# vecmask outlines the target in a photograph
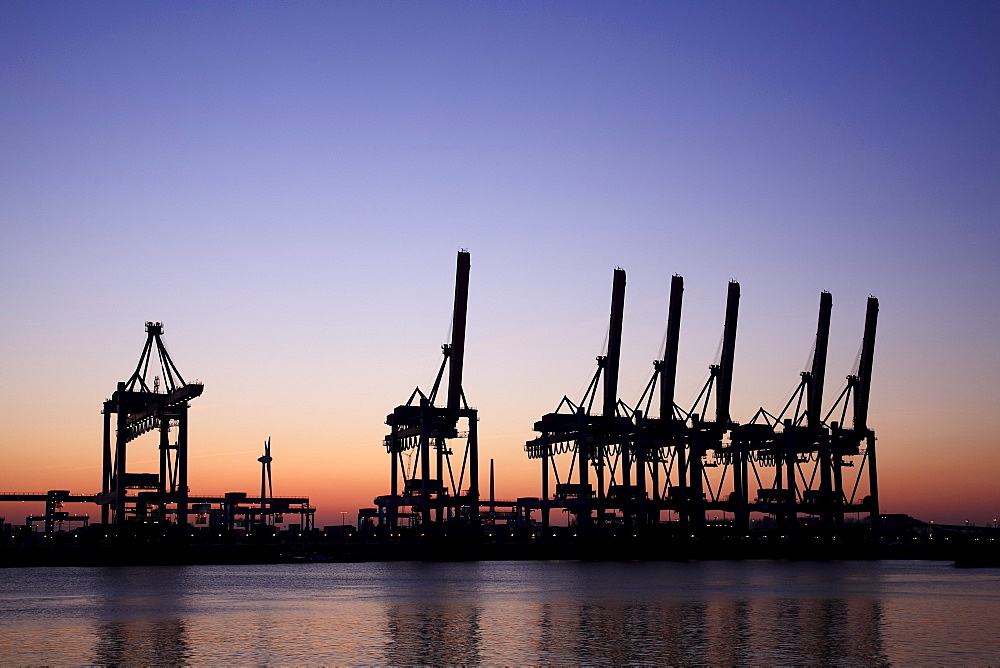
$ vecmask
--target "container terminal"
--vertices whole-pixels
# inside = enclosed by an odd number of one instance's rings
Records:
[[[147,321],[145,343],[134,371],[103,404],[102,475],[98,494],[82,494],[64,490],[0,493],[0,501],[44,502],[44,514],[27,516],[22,526],[4,522],[0,542],[0,565],[175,563],[240,563],[302,561],[521,559],[941,558],[974,565],[996,565],[998,527],[943,526],[880,512],[875,433],[868,420],[879,303],[868,296],[859,363],[834,394],[827,391],[826,363],[833,301],[830,292],[821,293],[811,362],[788,401],[776,411],[760,408],[746,424],[734,421],[730,412],[741,285],[728,282],[720,358],[708,366],[708,378],[691,407],[677,404],[675,393],[684,287],[681,275],[671,277],[665,344],[639,400],[632,406],[620,399],[618,384],[627,272],[614,268],[606,351],[597,357],[592,379],[579,401],[565,395],[532,425],[536,436],[522,445],[525,457],[538,463],[539,496],[497,500],[491,459],[488,494],[482,494],[477,409],[470,406],[462,386],[471,264],[469,252],[458,252],[450,342],[442,345],[440,367],[427,393],[418,387],[386,416],[388,431],[382,443],[389,465],[388,493],[374,497],[373,507],[359,509],[356,523],[317,528],[308,496],[273,496],[271,442],[264,441],[259,496],[237,491],[214,496],[189,492],[188,429],[191,404],[205,391],[203,383],[185,381],[163,343],[163,323]],[[129,469],[131,443],[148,434],[156,434],[159,471],[137,472]],[[93,503],[98,521],[63,509],[68,504]]]

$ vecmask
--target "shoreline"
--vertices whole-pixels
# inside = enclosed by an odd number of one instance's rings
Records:
[[[112,544],[67,546],[53,545],[3,546],[0,550],[0,568],[51,567],[87,567],[177,565],[224,565],[389,562],[398,561],[452,562],[457,561],[606,561],[611,562],[757,560],[786,561],[816,561],[905,560],[954,561],[957,567],[1000,567],[1000,544],[939,545],[924,543],[917,545],[884,544],[834,546],[827,542],[808,545],[783,543],[731,544],[706,542],[666,545],[637,542],[621,544],[593,541],[539,544],[505,543],[474,543],[463,541],[438,541],[412,544],[308,542],[294,544],[268,543],[161,545]]]

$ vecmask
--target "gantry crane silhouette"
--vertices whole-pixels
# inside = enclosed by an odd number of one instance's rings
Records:
[[[101,506],[102,524],[112,523],[120,530],[128,519],[147,519],[166,520],[170,506],[178,526],[186,525],[189,511],[188,470],[188,402],[202,394],[204,387],[200,382],[186,383],[162,342],[163,325],[159,322],[146,322],[147,337],[137,366],[127,381],[119,382],[113,396],[104,402],[103,459],[102,491],[96,499]],[[159,473],[134,473],[127,470],[129,443],[152,430],[159,433]],[[160,371],[153,379],[149,377],[151,364],[155,358]],[[176,426],[176,439],[171,443],[169,431]],[[112,415],[117,416],[112,440]]]

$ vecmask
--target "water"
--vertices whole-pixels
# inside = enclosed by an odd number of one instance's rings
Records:
[[[3,622],[0,664],[491,664],[961,664],[1000,664],[996,622],[1000,617],[1000,569],[959,570],[943,562],[863,562],[815,563],[748,561],[742,562],[653,563],[508,562],[320,564],[250,566],[0,569],[0,616]]]

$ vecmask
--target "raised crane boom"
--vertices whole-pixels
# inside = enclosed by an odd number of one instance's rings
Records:
[[[716,423],[721,426],[727,425],[731,422],[730,407],[734,360],[740,293],[739,282],[731,281],[728,287],[728,292],[723,343],[716,400]]]
[[[854,430],[859,433],[867,432],[867,422],[876,332],[879,306],[877,297],[868,297],[861,358],[859,366],[857,387],[854,399]]]
[[[453,322],[449,364],[449,379],[447,405],[448,411],[458,411],[461,407],[461,401],[463,392],[462,381],[466,332],[466,324],[470,267],[470,254],[466,251],[459,251],[457,261]]]

